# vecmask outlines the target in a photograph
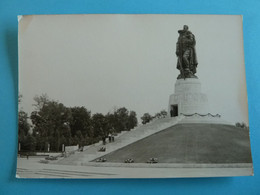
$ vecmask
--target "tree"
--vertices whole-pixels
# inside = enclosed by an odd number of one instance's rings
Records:
[[[167,112],[164,110],[161,111],[155,114],[153,118],[165,118],[167,116]]]
[[[70,127],[71,120],[72,118],[70,109],[65,107],[64,105],[55,101],[51,101],[46,98],[46,96],[34,98],[36,102],[36,111],[31,113],[31,119],[34,126],[33,130],[33,134],[38,136],[37,140],[38,146],[41,150],[45,148],[48,142],[51,146],[51,150],[56,151],[60,151],[62,144],[67,144],[71,141],[69,141],[71,136]],[[64,143],[64,139],[60,139],[63,137],[66,138],[66,142]]]
[[[71,109],[72,119],[70,126],[71,130],[71,134],[73,138],[73,144],[78,144],[81,146],[87,145],[91,144],[95,142],[94,135],[94,130],[92,125],[91,112],[92,111],[88,111],[85,107],[72,107],[74,108],[69,108]]]
[[[40,110],[50,101],[48,96],[47,94],[43,94],[40,96],[36,96],[33,98],[36,103],[32,105],[36,107],[36,110],[40,111],[38,110]]]
[[[26,113],[23,111],[19,111],[18,116],[18,132],[19,132],[18,134],[22,136],[27,136],[29,132],[30,128],[30,126],[28,122],[28,117],[27,113]]]
[[[84,107],[74,107],[68,108],[61,103],[49,99],[47,95],[45,94],[39,96],[35,96],[35,111],[32,112],[30,117],[33,125],[33,133],[32,135],[35,140],[31,144],[36,142],[35,149],[42,151],[47,149],[48,144],[50,144],[50,151],[60,151],[62,148],[62,144],[68,145],[75,144],[82,146],[95,143],[103,138],[108,136],[109,133],[116,133],[125,130],[130,130],[137,125],[137,119],[135,111],[129,111],[124,107],[115,110],[114,113],[109,113],[105,115],[97,113],[91,116],[91,112]],[[29,147],[33,148],[33,145]]]
[[[114,113],[115,116],[117,120],[116,128],[118,132],[119,132],[126,130],[130,130],[126,127],[128,127],[128,119],[129,111],[124,107],[117,109]]]
[[[28,144],[32,144],[27,142],[31,140],[29,139],[31,136],[29,132],[30,130],[30,125],[28,121],[28,116],[26,112],[25,112],[21,109],[19,109],[18,116],[18,143],[22,144],[19,146],[21,146],[20,150],[30,150],[35,148],[33,148],[28,146]],[[20,104],[22,100],[22,96],[21,93],[18,97],[18,104]]]
[[[85,145],[86,142],[81,132],[82,131],[77,131],[75,136],[74,139],[74,143],[75,145],[79,144],[80,147]]]
[[[136,115],[136,112],[132,111],[131,110],[128,118],[128,125],[127,129],[130,129],[128,130],[132,129],[137,126],[138,122]]]
[[[28,151],[35,151],[36,147],[36,140],[34,136],[30,134],[29,133],[26,137],[23,150]]]
[[[18,141],[21,145],[21,150],[25,150],[26,149],[25,145],[26,147],[27,138],[30,134],[29,135],[30,126],[28,122],[28,117],[27,113],[26,113],[23,111],[19,111],[18,116]]]
[[[143,113],[145,114],[141,117],[142,123],[143,124],[149,123],[153,118],[149,113]]]
[[[108,124],[106,118],[103,114],[99,113],[97,113],[93,115],[91,119],[94,132],[94,138],[99,138],[106,137],[108,134]]]
[[[162,117],[161,113],[157,113],[152,117],[155,118],[161,118]]]
[[[84,107],[73,107],[72,109],[71,107],[72,120],[70,124],[71,131],[71,135],[74,137],[75,136],[77,131],[81,131],[82,135],[90,137],[93,136],[93,132],[90,131],[92,131],[91,126],[91,112],[89,111]]]
[[[108,132],[111,133],[119,132],[120,130],[119,131],[120,126],[118,129],[118,119],[116,115],[114,114],[116,113],[106,113],[108,114],[104,117],[106,117]]]
[[[118,133],[122,131],[128,131],[135,127],[136,126],[138,121],[137,120],[136,114],[134,111],[130,111],[130,113],[127,108],[123,107],[119,108],[114,110],[114,113],[109,113],[104,117],[106,117],[108,130],[111,133],[116,132]]]

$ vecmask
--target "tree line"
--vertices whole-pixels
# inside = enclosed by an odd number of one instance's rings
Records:
[[[84,146],[96,143],[109,135],[107,134],[117,134],[123,131],[129,131],[138,125],[138,121],[135,111],[130,111],[124,107],[118,108],[113,111],[106,114],[99,113],[91,114],[91,111],[84,107],[67,107],[58,101],[50,100],[47,95],[41,95],[34,98],[35,103],[34,106],[34,111],[29,115],[21,109],[19,112],[18,127],[18,140],[20,144],[20,151],[47,151],[48,146],[50,146],[50,151],[62,151],[62,145],[75,145]],[[162,111],[152,116],[148,113],[145,113],[141,118],[143,124],[150,122],[155,117],[159,118],[167,116],[167,111]],[[18,102],[21,102],[22,97],[20,95]],[[28,123],[30,118],[32,124]]]

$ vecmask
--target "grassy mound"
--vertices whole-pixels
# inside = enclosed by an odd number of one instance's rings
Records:
[[[217,124],[179,124],[174,126],[140,140],[136,142],[103,156],[109,162],[123,162],[127,159],[130,158],[134,159],[135,163],[145,163],[150,158],[158,158],[159,163],[252,163],[250,147],[249,133],[248,131],[234,126]]]

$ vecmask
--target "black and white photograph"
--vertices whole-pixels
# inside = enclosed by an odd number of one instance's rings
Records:
[[[246,82],[243,41],[243,19],[241,15],[184,15],[162,14],[84,14],[80,15],[18,15],[19,94],[18,101],[18,148],[16,178],[163,178],[252,176],[254,171],[251,153]]]

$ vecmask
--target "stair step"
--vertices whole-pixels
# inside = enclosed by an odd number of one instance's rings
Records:
[[[115,137],[115,142],[108,143],[104,146],[101,141],[91,146],[86,147],[83,152],[71,156],[65,159],[60,160],[64,164],[70,164],[75,161],[79,164],[88,162],[121,148],[137,141],[151,135],[174,125],[183,118],[179,117],[177,118],[169,118],[157,119],[153,121],[148,124],[142,125],[140,125],[136,127],[130,131],[123,131],[116,136]],[[102,147],[106,147],[106,151],[104,152],[99,152],[98,150]]]

